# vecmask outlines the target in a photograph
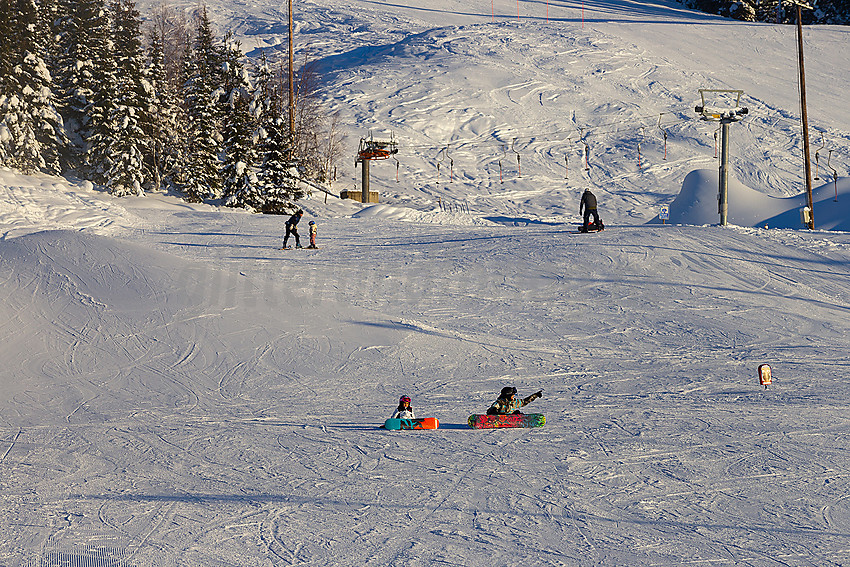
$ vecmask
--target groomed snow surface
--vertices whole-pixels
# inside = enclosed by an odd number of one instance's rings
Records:
[[[815,193],[817,231],[800,230],[801,179],[791,28],[732,22],[663,5],[604,3],[580,4],[522,2],[519,23],[512,2],[477,7],[443,0],[429,7],[377,2],[350,4],[324,0],[301,7],[300,29],[328,70],[328,102],[341,109],[355,139],[369,130],[394,131],[407,147],[398,183],[390,161],[372,168],[383,203],[366,207],[319,194],[303,202],[306,219],[318,222],[320,250],[280,251],[283,218],[182,202],[164,194],[116,200],[86,182],[0,171],[0,557],[1,566],[513,566],[850,565],[850,452],[848,448],[850,245],[847,180],[821,170]],[[831,134],[832,166],[845,168],[850,121],[838,98],[848,87],[845,30],[825,27],[806,31],[817,56],[810,67],[811,118]],[[717,167],[710,128],[693,114],[697,88],[744,88],[752,114],[733,129],[730,227],[717,227]],[[548,417],[542,429],[470,430],[465,418],[485,410],[504,385],[515,385],[523,397],[542,388],[545,396],[526,408]],[[285,7],[259,3],[212,3],[217,22],[268,46],[283,43]],[[642,134],[602,125],[661,113],[675,101],[684,109],[666,161],[657,142],[645,143],[641,172],[625,149]],[[417,415],[438,417],[438,431],[379,430],[402,394],[411,395]],[[578,197],[584,186],[596,191],[608,229],[593,235],[576,233]],[[524,138],[522,169],[499,183],[497,149],[485,158],[482,148],[497,139]],[[583,169],[576,149],[567,172],[554,133],[574,150],[583,121],[597,121],[590,170]],[[433,160],[456,134],[455,180],[443,166],[438,184]],[[770,363],[775,383],[760,387],[756,368]],[[671,221],[660,225],[655,217],[661,204],[671,205]]]

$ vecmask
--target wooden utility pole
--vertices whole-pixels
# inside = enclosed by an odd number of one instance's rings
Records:
[[[294,38],[292,0],[288,0],[289,16],[289,106],[289,121],[290,143],[294,147],[295,135],[295,107],[294,84]]]
[[[807,226],[810,230],[814,230],[814,219],[811,166],[810,159],[810,145],[807,112],[806,91],[803,48],[803,43],[801,13],[802,7],[800,3],[795,3],[797,14],[797,27],[798,49],[800,80],[801,104],[801,110],[804,148],[804,159],[806,182],[807,201],[809,210],[809,214]]]

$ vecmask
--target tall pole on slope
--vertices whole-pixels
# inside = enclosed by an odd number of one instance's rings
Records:
[[[701,120],[721,123],[721,161],[719,171],[718,211],[720,215],[720,226],[726,226],[728,222],[728,181],[730,152],[729,147],[730,142],[729,138],[730,124],[741,120],[748,112],[748,108],[740,106],[740,101],[743,91],[739,90],[715,89],[700,89],[701,105],[695,107],[695,111],[701,115]],[[706,103],[706,95],[716,98],[721,102],[726,102],[725,107],[711,106]],[[730,96],[734,101],[734,107],[728,108],[729,100]]]
[[[804,165],[805,169],[807,201],[809,210],[809,214],[807,226],[810,230],[814,229],[813,195],[812,190],[812,178],[810,156],[810,145],[807,112],[806,92],[803,45],[801,13],[802,7],[811,8],[807,5],[802,5],[799,3],[795,2],[797,14],[797,31],[801,101],[801,110],[804,148]]]
[[[364,205],[370,202],[370,159],[361,159],[361,165],[362,169],[361,174],[361,201]]]
[[[290,152],[294,151],[295,131],[295,107],[294,84],[294,48],[293,46],[294,40],[292,0],[288,0],[289,22],[289,66],[288,70],[289,76],[289,121],[290,143]]]
[[[734,121],[730,118],[725,118],[721,120],[721,161],[719,169],[719,203],[720,225],[727,226],[728,222],[728,183],[729,161],[729,144],[730,146],[729,134],[730,130],[729,125]]]

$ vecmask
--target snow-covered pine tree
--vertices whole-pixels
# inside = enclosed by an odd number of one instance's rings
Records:
[[[299,187],[297,165],[291,158],[291,148],[288,130],[288,120],[284,119],[280,113],[276,113],[264,122],[263,128],[265,135],[260,145],[260,152],[262,160],[260,179],[263,193],[263,212],[280,214],[291,212],[297,208],[296,201],[306,195],[305,191]]]
[[[258,125],[258,146],[261,163],[260,175],[263,197],[263,212],[282,214],[297,209],[296,201],[305,196],[305,192],[299,187],[297,165],[292,157],[292,147],[288,121],[285,117],[284,92],[282,82],[275,80],[263,55],[257,74],[256,86],[252,103],[252,110]]]
[[[100,184],[107,184],[116,159],[113,149],[121,124],[117,122],[118,86],[119,81],[117,64],[108,11],[104,0],[77,0],[74,21],[74,32],[79,37],[75,43],[77,51],[76,84],[72,96],[72,111],[81,114],[82,120],[78,133],[84,145],[84,175]]]
[[[0,0],[0,33],[7,40],[0,42],[0,164],[9,167],[13,167],[15,141],[12,136],[17,124],[20,101],[17,95],[20,89],[14,71],[14,62],[17,57],[17,48],[15,38],[21,26],[16,9],[11,0]]]
[[[39,44],[43,46],[44,50],[43,58],[49,70],[53,75],[54,64],[59,53],[59,47],[57,33],[55,33],[64,17],[67,2],[64,0],[37,0],[38,14],[41,21],[38,28]]]
[[[14,50],[10,40],[18,24],[12,4],[12,0],[0,0],[0,32],[7,41],[0,42],[0,87],[6,88],[6,84],[12,73],[12,57]]]
[[[850,0],[817,0],[812,3],[814,7],[814,18],[818,23],[827,24],[831,24],[846,25],[850,24]]]
[[[107,15],[103,0],[58,0],[56,7],[59,17],[54,22],[53,33],[58,45],[58,52],[52,58],[53,73],[60,111],[65,121],[66,133],[71,140],[70,167],[79,168],[84,163],[90,132],[90,121],[88,115],[95,93],[100,87],[95,71],[95,60],[107,53],[109,30]]]
[[[60,174],[69,166],[70,141],[67,134],[62,113],[62,102],[53,70],[59,48],[55,27],[63,15],[61,3],[47,0],[37,0],[39,23],[36,29],[36,44],[38,48],[37,56],[42,60],[47,69],[47,73],[43,73],[43,77],[49,77],[50,96],[43,102],[49,106],[40,113],[45,123],[38,127],[37,131],[42,143],[42,153],[45,163],[45,173]]]
[[[49,35],[46,63],[53,79],[53,88],[60,113],[67,122],[66,109],[68,95],[65,91],[72,69],[73,62],[69,53],[72,25],[72,4],[75,0],[57,0],[53,2],[47,1],[42,3],[43,15],[46,22]]]
[[[44,62],[45,51],[44,40],[48,33],[43,27],[45,21],[39,14],[39,9],[34,0],[3,0],[0,4],[1,19],[7,27],[0,29],[5,36],[0,48],[0,125],[0,158],[4,164],[28,173],[39,170],[56,174],[61,172],[60,154],[65,140],[62,119],[56,109],[55,101],[51,88],[51,76]]]
[[[274,81],[274,76],[271,70],[266,56],[263,50],[260,55],[260,59],[254,70],[255,77],[251,105],[251,112],[256,123],[261,127],[267,115],[273,111],[280,111],[280,102],[275,99],[278,95]]]
[[[150,187],[154,190],[159,190],[170,176],[177,171],[182,140],[184,135],[184,121],[180,119],[181,113],[178,106],[176,93],[172,82],[168,80],[165,62],[165,44],[164,40],[165,30],[159,26],[155,25],[150,29],[148,50],[149,58],[147,73],[155,95],[152,123],[147,126],[151,129],[146,133],[150,140],[149,152],[146,158],[146,167],[151,175]]]
[[[256,171],[257,156],[254,134],[256,129],[250,110],[250,82],[241,60],[242,54],[238,43],[230,43],[225,53],[225,92],[224,141],[223,145],[225,157],[222,173],[223,177],[223,200],[225,205],[233,207],[248,207],[254,209],[261,209],[263,205],[263,198]]]
[[[86,82],[80,79],[86,69],[78,65],[78,57],[85,53],[86,47],[79,43],[82,39],[77,31],[80,27],[77,18],[80,12],[77,5],[77,0],[57,0],[53,2],[45,2],[50,8],[50,13],[45,17],[49,18],[52,49],[47,61],[53,80],[53,86],[58,110],[63,119],[68,143],[63,156],[65,170],[78,170],[83,162],[85,146],[81,133],[84,117],[83,110],[85,103],[79,98],[87,96],[78,88]]]
[[[61,174],[63,169],[63,155],[67,150],[69,142],[65,134],[63,120],[56,107],[56,102],[51,91],[51,77],[47,68],[42,59],[32,52],[25,55],[21,68],[25,85],[22,93],[24,102],[25,111],[31,116],[40,158],[38,169],[43,172],[55,175]]]
[[[0,34],[9,40],[0,42],[0,165],[12,167],[11,159],[13,155],[13,148],[12,133],[9,127],[9,122],[15,119],[16,108],[17,103],[13,104],[11,99],[17,91],[17,83],[14,79],[13,68],[14,50],[11,38],[18,24],[10,0],[0,0]]]
[[[196,33],[195,49],[186,55],[184,74],[186,78],[183,90],[188,120],[187,152],[183,174],[184,182],[184,190],[189,201],[200,202],[207,198],[220,196],[221,186],[218,157],[220,146],[220,135],[217,128],[217,120],[218,114],[214,98],[219,95],[221,62],[220,51],[216,49],[210,21],[205,8],[201,8]]]
[[[791,3],[786,4],[778,0],[680,0],[683,5],[707,12],[746,21],[757,21],[775,23],[796,24],[796,11]],[[850,0],[813,0],[809,3],[813,8],[812,10],[804,9],[802,13],[803,24],[850,24]]]
[[[142,186],[146,179],[145,162],[152,143],[150,136],[153,129],[155,105],[153,89],[145,74],[145,63],[141,43],[139,15],[132,0],[112,0],[110,7],[112,18],[112,37],[116,68],[115,97],[109,119],[112,136],[110,151],[109,168],[105,173],[106,185],[112,194],[119,196],[143,194]]]

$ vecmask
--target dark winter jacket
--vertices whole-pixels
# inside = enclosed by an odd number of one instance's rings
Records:
[[[514,396],[509,398],[500,396],[491,406],[486,413],[489,415],[498,415],[518,413],[520,408],[537,399],[542,397],[542,391],[540,391],[520,400]]]
[[[580,210],[579,215],[583,214],[583,210],[586,208],[588,211],[597,209],[597,200],[594,194],[589,190],[585,190],[582,196],[580,204]]]
[[[286,222],[285,225],[292,230],[296,229],[297,225],[300,220],[302,215],[298,213],[294,213]]]

